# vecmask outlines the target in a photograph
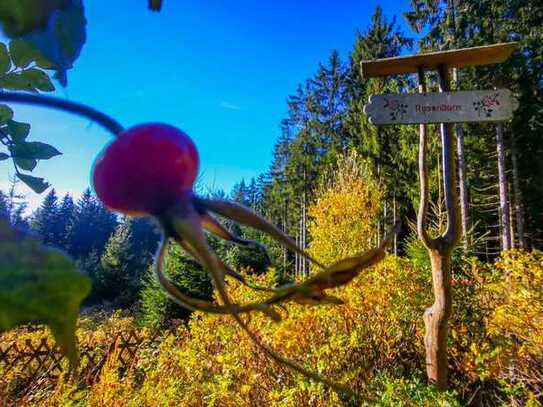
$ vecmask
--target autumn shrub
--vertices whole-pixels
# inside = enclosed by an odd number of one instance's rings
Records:
[[[360,253],[370,248],[375,231],[376,220],[380,210],[382,194],[370,171],[369,166],[354,153],[339,159],[336,165],[331,168],[327,177],[322,180],[320,189],[314,204],[310,206],[308,212],[310,220],[308,229],[311,240],[309,251],[312,255],[326,263],[331,263],[344,257]]]
[[[420,376],[416,376],[401,378],[396,378],[385,375],[378,375],[376,379],[372,384],[372,387],[378,396],[373,404],[376,406],[404,406],[417,407],[421,406],[430,407],[438,406],[445,407],[458,407],[462,405],[459,401],[455,391],[449,391],[445,393],[440,393],[434,386],[429,386],[425,378]]]
[[[503,253],[492,265],[476,264],[476,277],[477,291],[475,301],[480,304],[484,317],[485,341],[472,346],[477,374],[482,382],[496,382],[511,405],[541,405],[543,399],[543,252],[536,250],[531,251],[511,250]]]
[[[364,271],[346,286],[330,291],[344,304],[311,306],[289,303],[277,309],[283,320],[278,324],[259,312],[241,316],[259,340],[291,359],[329,379],[349,387],[361,395],[366,405],[393,406],[524,405],[539,406],[542,400],[543,342],[543,252],[506,251],[495,263],[485,264],[473,258],[462,257],[460,271],[453,274],[453,308],[449,329],[450,392],[441,393],[426,383],[423,312],[433,301],[430,270],[423,262],[387,255],[383,261]],[[90,386],[74,386],[63,379],[35,399],[48,399],[51,405],[126,406],[340,406],[344,403],[334,391],[274,362],[258,348],[230,317],[194,312],[185,324],[180,324],[166,335],[159,345],[142,347],[128,370],[119,369],[112,358]],[[380,195],[372,178],[354,155],[337,164],[336,178],[325,181],[314,205],[310,207],[311,254],[328,263],[342,257],[360,253],[369,248],[375,226],[373,220],[379,209]],[[78,338],[89,343],[104,343],[108,334],[135,326],[135,320],[114,315],[103,322],[85,317],[78,330]],[[196,276],[180,253],[172,251],[169,274],[179,286],[194,295],[212,295],[208,280]],[[252,290],[229,278],[228,284],[233,302],[245,303],[260,300],[266,293]],[[258,285],[276,286],[279,279],[274,268],[263,274],[245,273],[247,280]],[[178,312],[179,308],[164,296],[155,305],[155,321],[166,322],[173,316],[162,307]],[[175,272],[180,272],[180,279],[175,281]]]
[[[19,354],[19,360],[13,364],[0,363],[0,405],[26,405],[27,399],[32,400],[36,403],[48,398],[53,394],[58,394],[59,390],[51,391],[55,386],[55,382],[48,379],[47,370],[52,366],[50,358],[38,357],[30,359],[30,355]],[[118,335],[137,329],[139,337],[143,339],[150,338],[151,332],[145,329],[138,329],[133,318],[120,311],[109,314],[98,312],[83,316],[79,320],[76,336],[81,348],[90,349],[96,360],[107,353],[112,340]],[[29,345],[35,349],[39,349],[42,345],[42,338],[46,338],[46,346],[50,349],[55,349],[55,342],[49,330],[44,326],[29,325],[3,333],[0,337],[0,351],[6,351],[14,345],[21,350],[28,349]],[[87,370],[89,360],[84,355],[80,361],[79,367],[76,373],[77,379],[84,379],[84,374]],[[64,378],[60,377],[59,386],[63,389],[74,386],[74,382],[70,383],[64,383]],[[64,358],[61,362],[62,369],[66,372],[68,368],[68,362]]]
[[[427,298],[421,285],[425,278],[406,261],[389,256],[385,261],[372,269],[344,289],[339,289],[333,293],[343,299],[346,304],[339,306],[317,306],[313,307],[291,304],[281,311],[284,321],[276,325],[263,315],[255,314],[245,318],[260,339],[280,352],[327,377],[347,385],[369,398],[377,400],[386,387],[382,377],[385,373],[393,380],[422,374],[423,355],[421,345],[422,321],[419,317]],[[266,405],[317,406],[343,405],[336,394],[320,384],[315,383],[270,360],[260,351],[228,316],[218,316],[194,313],[187,328],[180,327],[175,336],[170,336],[162,343],[158,352],[148,363],[144,381],[139,387],[126,381],[131,390],[123,390],[122,394],[132,393],[131,402],[141,405],[203,405],[214,406]],[[230,286],[234,300],[253,301],[260,295],[231,281]],[[277,278],[271,270],[268,274],[251,278],[259,284],[269,284]],[[398,391],[398,397],[411,397],[396,381],[397,386],[388,390],[390,397]],[[89,391],[88,400],[94,400],[92,393],[100,388],[94,386]],[[405,280],[414,282],[406,287]],[[432,394],[428,401],[439,396]]]
[[[543,302],[541,298],[541,252],[507,251],[495,264],[471,263],[471,276],[454,282],[454,307],[450,332],[451,392],[439,393],[425,382],[422,312],[432,301],[429,273],[406,259],[389,256],[347,285],[332,292],[344,301],[344,305],[306,306],[291,303],[279,311],[283,317],[282,323],[273,323],[261,313],[243,317],[262,341],[289,357],[331,379],[349,386],[368,399],[368,405],[452,406],[470,402],[485,405],[539,405],[541,380],[541,321]],[[63,382],[44,390],[51,405],[99,405],[147,406],[166,405],[199,406],[338,406],[343,404],[333,391],[273,362],[258,349],[229,317],[194,313],[186,326],[182,324],[165,337],[158,346],[142,348],[128,372],[117,368],[113,362],[108,363],[94,384],[82,387]],[[80,341],[100,346],[111,333],[133,329],[135,320],[114,314],[105,320],[83,318],[78,331]],[[229,280],[233,300],[245,302],[256,300],[263,295]],[[271,269],[267,274],[246,276],[255,283],[273,285],[277,277]],[[36,334],[29,331],[10,338],[19,341]],[[34,396],[44,401],[45,395]]]

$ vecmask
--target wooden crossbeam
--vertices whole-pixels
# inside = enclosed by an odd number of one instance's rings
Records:
[[[415,73],[420,68],[427,70],[433,70],[438,69],[442,65],[455,68],[501,63],[508,59],[518,45],[517,41],[484,46],[435,52],[413,55],[371,60],[361,62],[361,73],[364,78],[379,77],[391,75]]]

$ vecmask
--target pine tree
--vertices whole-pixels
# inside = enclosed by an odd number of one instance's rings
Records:
[[[247,187],[246,191],[247,199],[247,203],[250,208],[254,210],[256,210],[259,204],[258,200],[259,192],[258,194],[257,184],[255,178],[252,178],[250,183]]]
[[[60,203],[58,210],[58,218],[59,228],[61,236],[59,242],[59,246],[64,249],[67,250],[69,246],[69,242],[70,230],[72,227],[75,220],[76,211],[76,207],[74,203],[73,198],[68,194],[66,194]]]
[[[68,250],[71,255],[76,258],[81,258],[87,256],[91,251],[96,250],[99,254],[103,251],[106,243],[110,236],[113,232],[117,224],[116,216],[105,208],[92,194],[90,189],[86,189],[79,200],[78,200],[74,217],[74,221],[69,231],[68,238]]]
[[[383,208],[392,207],[397,209],[392,214],[378,224],[384,226],[399,217],[412,217],[414,212],[413,207],[418,197],[417,187],[411,182],[417,178],[417,158],[413,140],[417,139],[414,127],[404,126],[395,126],[377,127],[370,124],[363,109],[371,95],[382,93],[398,93],[412,85],[405,78],[393,77],[382,79],[370,79],[362,78],[360,72],[360,61],[398,56],[402,51],[412,45],[412,40],[403,34],[394,20],[389,21],[383,16],[381,7],[376,7],[369,27],[363,32],[358,32],[350,57],[350,74],[347,88],[350,96],[350,101],[345,119],[344,125],[350,136],[350,146],[369,163],[383,193]],[[383,233],[377,230],[378,234]]]
[[[232,190],[231,195],[231,199],[234,201],[239,203],[243,205],[248,205],[249,202],[248,195],[247,187],[243,178],[239,183],[235,184]]]
[[[33,227],[41,237],[42,241],[45,245],[60,247],[62,243],[62,233],[63,231],[60,222],[58,200],[54,187],[48,193],[43,200],[41,205],[36,212],[34,216]]]
[[[166,265],[165,272],[168,277],[184,294],[204,300],[211,301],[213,290],[208,274],[203,269],[199,263],[190,257],[177,245],[172,245],[169,250]],[[185,318],[189,315],[188,311],[171,300],[160,286],[154,274],[153,268],[149,268],[144,281],[144,286],[141,293],[143,320],[146,325],[155,326],[162,326],[166,325],[174,318]]]
[[[0,219],[4,220],[9,222],[10,218],[10,216],[8,202],[7,196],[0,189]]]
[[[116,306],[129,307],[137,301],[142,284],[142,279],[153,260],[153,255],[157,247],[159,235],[154,225],[147,218],[126,218],[117,227],[105,246],[104,253],[101,258],[101,266],[100,271],[96,278],[96,297],[113,301]]]

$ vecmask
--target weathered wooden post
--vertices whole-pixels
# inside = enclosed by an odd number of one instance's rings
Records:
[[[419,237],[427,249],[431,262],[434,303],[424,312],[426,361],[428,379],[441,390],[447,389],[448,373],[447,346],[448,322],[452,308],[452,295],[450,286],[452,253],[462,236],[455,156],[455,137],[451,123],[481,121],[493,122],[509,120],[517,104],[508,90],[450,92],[450,68],[459,68],[474,65],[481,65],[504,62],[516,48],[516,42],[488,46],[361,62],[362,75],[366,78],[401,74],[418,73],[419,94],[389,94],[371,96],[369,102],[364,109],[371,123],[378,125],[389,124],[419,124],[419,152],[418,159],[419,169],[420,199],[417,220],[417,230]],[[426,224],[429,195],[427,162],[427,127],[428,123],[440,123],[442,174],[447,222],[445,233],[436,238],[430,238]],[[425,73],[428,69],[437,70],[439,79],[439,93],[427,93]]]

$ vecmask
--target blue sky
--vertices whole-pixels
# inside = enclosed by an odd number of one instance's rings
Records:
[[[286,116],[286,97],[295,91],[297,86],[316,71],[319,62],[325,62],[334,48],[346,59],[353,44],[357,29],[365,30],[375,7],[380,4],[389,19],[408,8],[409,1],[350,1],[265,1],[234,0],[228,1],[164,0],[163,10],[158,14],[148,11],[144,0],[86,0],[87,42],[73,68],[68,74],[68,87],[56,90],[58,96],[89,104],[110,114],[126,126],[152,121],[166,122],[184,130],[194,139],[200,152],[202,180],[207,188],[229,190],[239,180],[258,176],[269,167],[273,146],[279,134],[279,121]],[[33,107],[16,106],[15,119],[32,123],[32,139],[51,143],[63,152],[63,156],[39,164],[35,171],[36,175],[43,176],[61,193],[69,192],[77,196],[89,183],[89,172],[94,158],[110,137],[105,131],[87,121],[66,114]],[[0,188],[5,188],[9,167],[4,161],[0,166]],[[21,188],[34,207],[40,198],[25,188]],[[407,30],[402,19],[398,17],[398,22]]]

